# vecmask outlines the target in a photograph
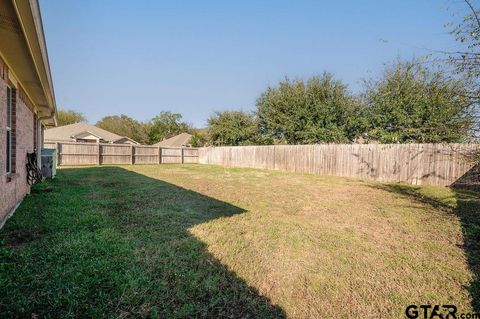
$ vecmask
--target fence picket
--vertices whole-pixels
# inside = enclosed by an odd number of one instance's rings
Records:
[[[214,147],[200,148],[198,162],[202,164],[213,164],[237,167],[263,168],[288,171],[350,177],[390,182],[405,182],[413,184],[450,185],[468,174],[470,181],[472,173],[480,181],[480,168],[476,167],[462,155],[480,148],[480,144],[330,144],[326,145],[287,145]]]
[[[44,148],[57,148],[58,166],[93,165],[124,164],[152,164],[175,163],[198,163],[198,149],[194,148],[167,148],[144,145],[83,143],[64,142],[44,143]]]

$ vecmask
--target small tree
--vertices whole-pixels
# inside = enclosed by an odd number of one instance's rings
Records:
[[[121,136],[125,136],[130,138],[140,143],[144,144],[148,142],[148,134],[147,129],[144,124],[134,119],[122,114],[123,115],[106,116],[96,123],[96,126]]]
[[[62,126],[81,122],[87,122],[87,121],[86,117],[82,113],[72,110],[58,110],[57,113],[57,122],[58,126]]]
[[[258,132],[258,127],[256,119],[253,114],[240,111],[225,111],[221,112],[215,112],[215,114],[208,119],[207,134],[209,143],[216,146],[229,145],[233,146],[259,144],[260,140]]]
[[[329,72],[319,76],[313,77],[305,81],[301,79],[292,81],[287,78],[276,87],[269,87],[257,100],[258,114],[261,134],[277,143],[300,144],[308,144],[332,142],[343,143],[351,141],[362,132],[363,128],[366,124],[360,105],[356,99],[348,93],[346,85],[337,80]]]
[[[468,96],[472,101],[471,116],[474,120],[474,125],[472,129],[472,137],[478,141],[480,138],[480,49],[480,8],[478,8],[478,3],[474,5],[474,2],[470,0],[464,0],[466,10],[468,14],[463,14],[463,20],[456,24],[446,24],[452,26],[451,33],[462,48],[452,52],[445,52],[448,56],[448,60],[458,74],[466,77],[472,84],[467,92]],[[480,150],[466,155],[475,163],[480,166]]]
[[[465,7],[467,12],[463,15],[463,19],[458,24],[450,23],[446,25],[452,27],[450,32],[455,38],[455,40],[462,46],[459,50],[452,52],[446,52],[449,56],[449,60],[457,72],[466,76],[475,81],[477,85],[472,90],[471,94],[478,99],[480,98],[480,84],[478,80],[480,77],[480,53],[479,49],[480,43],[480,12],[479,8],[475,8],[473,2],[469,0],[463,0],[466,6]]]
[[[192,129],[191,132],[192,136],[190,140],[190,144],[194,147],[202,147],[208,144],[207,139],[207,134],[205,129]]]
[[[380,79],[368,82],[365,95],[368,108],[370,127],[368,134],[370,138],[385,143],[399,143],[414,142],[427,143],[450,142],[463,142],[468,140],[469,134],[474,122],[470,110],[472,104],[467,95],[467,84],[461,79],[453,79],[442,69],[431,69],[416,61],[411,62],[398,62],[387,68]]]
[[[169,111],[162,111],[159,115],[152,119],[149,124],[149,140],[151,144],[156,143],[165,139],[184,132],[191,132],[191,126],[187,123],[182,120],[182,115],[178,113],[173,113]]]

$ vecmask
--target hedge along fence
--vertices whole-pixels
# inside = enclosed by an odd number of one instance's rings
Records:
[[[466,155],[480,149],[479,144],[328,144],[324,145],[286,145],[264,146],[212,147],[199,149],[199,163],[206,164],[215,164],[238,167],[245,167],[310,173],[324,175],[341,176],[389,182],[403,182],[420,185],[425,184],[446,186],[455,183],[480,183],[480,169]]]
[[[62,166],[75,165],[94,165],[117,164],[151,164],[174,163],[198,163],[198,148],[169,148],[141,145],[115,144],[74,143],[72,142],[60,142],[58,143],[44,143],[44,148],[53,148],[57,149],[58,165]]]

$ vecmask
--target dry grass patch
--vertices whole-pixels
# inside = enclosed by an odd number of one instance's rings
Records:
[[[470,270],[465,252],[460,218],[454,211],[458,194],[446,188],[400,186],[416,194],[427,193],[442,206],[436,206],[395,190],[396,186],[338,178],[244,169],[208,168],[195,166],[187,168],[176,168],[158,171],[145,167],[145,174],[157,177],[243,208],[248,212],[226,218],[214,219],[190,228],[191,233],[207,244],[208,251],[227,267],[284,309],[288,315],[299,318],[325,316],[338,317],[401,317],[407,305],[414,303],[454,304],[463,311],[472,311],[472,297],[467,288],[474,279],[474,273]],[[468,200],[473,200],[477,194],[469,194]]]

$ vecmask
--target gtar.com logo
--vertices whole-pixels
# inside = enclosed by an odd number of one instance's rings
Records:
[[[410,305],[406,307],[405,314],[407,318],[412,319],[469,319],[480,319],[480,314],[472,313],[457,313],[457,307],[454,305]]]
[[[405,314],[407,318],[411,319],[415,319],[419,318],[424,319],[446,319],[453,318],[451,319],[457,318],[457,307],[453,305],[409,305],[406,309]]]

